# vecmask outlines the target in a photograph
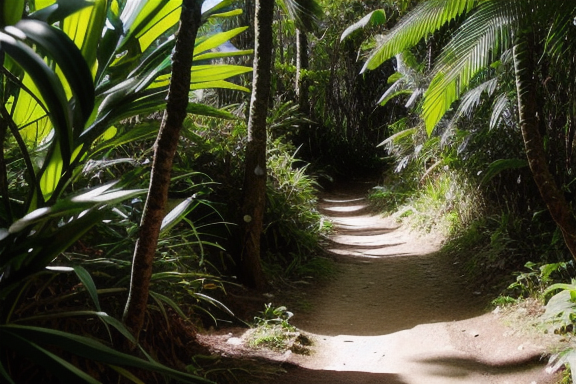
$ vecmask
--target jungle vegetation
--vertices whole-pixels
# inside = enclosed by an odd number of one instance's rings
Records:
[[[374,205],[387,212],[396,212],[424,231],[442,231],[448,240],[446,250],[460,257],[472,283],[498,294],[510,284],[509,295],[535,294],[567,303],[572,302],[576,237],[574,177],[576,6],[571,1],[455,0],[286,0],[274,2],[255,0],[92,0],[0,0],[0,301],[0,382],[148,382],[152,380],[210,383],[215,374],[193,356],[204,353],[189,347],[197,328],[239,320],[233,315],[234,299],[226,293],[244,286],[261,290],[272,289],[298,276],[321,274],[325,265],[318,242],[328,226],[316,209],[317,194],[335,180],[366,176],[380,182],[370,195]],[[575,317],[565,304],[557,313],[567,330]],[[558,360],[576,366],[576,354],[569,351]]]

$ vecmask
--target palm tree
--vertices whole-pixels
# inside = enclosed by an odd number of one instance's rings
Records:
[[[572,255],[576,259],[576,221],[572,211],[549,169],[542,137],[539,126],[542,118],[536,98],[538,87],[536,67],[536,53],[547,50],[550,57],[556,57],[574,46],[567,43],[572,41],[569,34],[576,12],[576,2],[561,0],[552,1],[536,0],[518,1],[510,0],[429,0],[420,4],[400,21],[384,38],[379,47],[373,51],[364,66],[363,71],[375,68],[390,58],[419,43],[422,39],[455,21],[461,24],[452,39],[443,49],[434,67],[432,80],[424,96],[423,115],[429,135],[445,114],[466,89],[475,75],[495,61],[507,50],[512,49],[514,62],[518,109],[518,119],[530,168],[541,195],[551,215],[563,233],[566,244]]]

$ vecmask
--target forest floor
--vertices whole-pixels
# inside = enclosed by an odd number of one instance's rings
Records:
[[[216,349],[232,356],[260,355],[281,363],[287,373],[272,379],[253,379],[251,383],[314,384],[452,384],[551,384],[559,382],[559,375],[546,372],[548,357],[561,341],[559,336],[544,333],[540,327],[541,306],[531,300],[512,310],[487,311],[485,295],[465,282],[457,261],[437,253],[443,239],[429,234],[424,235],[399,225],[396,219],[372,213],[367,206],[365,196],[371,185],[357,183],[343,188],[337,188],[322,197],[319,208],[334,224],[334,230],[324,247],[336,262],[338,271],[325,283],[304,289],[296,298],[300,303],[290,323],[313,342],[308,355],[286,352],[253,351],[242,342],[247,338],[240,331],[212,337],[211,344],[219,344]]]

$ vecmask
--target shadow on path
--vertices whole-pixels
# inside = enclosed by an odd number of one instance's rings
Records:
[[[275,381],[268,382],[267,384],[409,384],[402,380],[399,375],[390,373],[375,373],[344,371],[314,370],[290,365],[292,366],[286,367],[287,373]]]
[[[504,375],[527,371],[533,368],[539,368],[546,364],[542,359],[541,354],[534,353],[521,358],[502,360],[497,363],[492,363],[480,361],[470,358],[461,358],[449,356],[443,357],[442,356],[418,360],[418,362],[427,365],[431,373],[437,376],[446,377],[460,377],[462,378],[477,374],[494,375]]]
[[[542,349],[527,350],[518,347],[519,341],[506,339],[504,327],[488,315],[482,316],[486,304],[465,281],[459,270],[458,262],[438,253],[440,241],[432,236],[418,237],[392,220],[383,218],[369,210],[364,197],[370,187],[354,185],[347,193],[334,193],[323,197],[319,209],[334,222],[334,232],[324,244],[325,251],[336,261],[339,271],[329,282],[308,292],[307,301],[310,310],[305,313],[297,312],[290,322],[317,338],[312,357],[292,356],[287,367],[287,374],[266,383],[275,384],[504,384],[553,383],[544,371],[545,363],[540,360]],[[473,327],[482,327],[482,332],[470,331]]]

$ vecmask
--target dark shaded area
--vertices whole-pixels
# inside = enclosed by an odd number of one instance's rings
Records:
[[[338,262],[341,272],[337,278],[337,283],[330,282],[320,291],[316,291],[309,295],[310,306],[315,309],[313,314],[299,312],[294,316],[293,323],[300,328],[310,332],[326,335],[348,334],[362,336],[384,335],[411,328],[423,323],[430,323],[462,320],[483,314],[484,304],[481,298],[472,294],[458,275],[447,273],[452,266],[450,260],[438,260],[438,255],[422,255],[424,256],[383,257],[352,261],[350,257],[341,256],[349,262]]]
[[[436,372],[437,376],[444,377],[465,377],[478,374],[486,376],[512,374],[533,369],[540,368],[540,375],[545,375],[544,370],[545,364],[540,355],[530,355],[520,359],[513,359],[497,363],[497,364],[450,356],[431,359],[419,360],[419,361],[430,365],[430,369]],[[323,370],[313,370],[291,365],[286,368],[286,374],[265,382],[271,384],[408,384],[397,374]],[[261,383],[254,381],[250,384]],[[540,377],[534,377],[536,381]]]
[[[532,354],[521,358],[511,359],[494,363],[479,361],[472,359],[455,357],[451,356],[434,358],[418,360],[419,362],[427,364],[435,371],[437,376],[446,377],[464,377],[475,374],[492,375],[500,375],[511,374],[528,371],[528,370],[538,368],[543,373],[546,363],[540,354]],[[535,382],[539,382],[535,376]]]
[[[293,366],[287,367],[287,373],[274,380],[266,382],[269,384],[407,384],[399,375],[390,373],[376,373],[358,372],[340,371],[318,370],[314,370]],[[255,382],[250,384],[257,384]]]
[[[359,237],[364,237],[375,236],[384,234],[392,232],[399,227],[390,228],[386,227],[378,228],[354,229],[349,229],[343,228],[339,229],[339,233],[343,235],[353,235]]]

